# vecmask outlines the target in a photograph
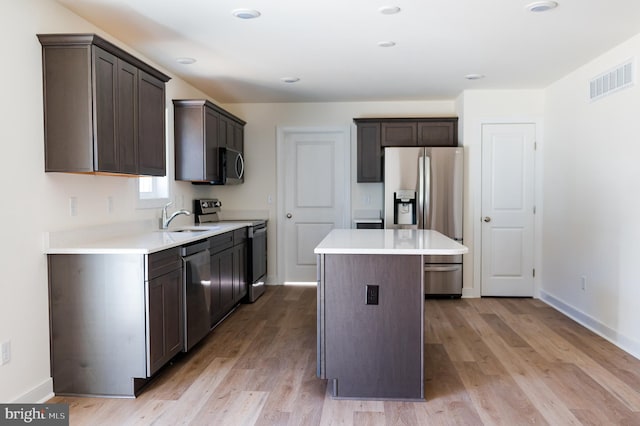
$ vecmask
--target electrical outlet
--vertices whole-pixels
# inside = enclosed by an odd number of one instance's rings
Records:
[[[366,285],[366,304],[369,305],[378,305],[379,293],[379,286],[377,285]]]
[[[113,213],[114,209],[114,201],[113,196],[108,196],[107,199],[107,211],[109,214]]]
[[[582,291],[586,291],[587,289],[587,279],[584,275],[580,277],[581,285],[581,289]]]
[[[11,343],[10,341],[6,341],[1,344],[0,354],[1,352],[0,361],[0,365],[3,365],[9,363],[11,359]]]
[[[73,196],[69,198],[69,208],[70,216],[77,216],[78,214],[78,202],[77,197]]]

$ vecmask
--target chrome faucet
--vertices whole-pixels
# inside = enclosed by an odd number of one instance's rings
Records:
[[[167,208],[174,203],[170,201],[170,202],[165,205],[162,210],[161,227],[161,229],[167,229],[172,220],[177,216],[183,214],[188,216],[191,215],[191,214],[192,213],[187,210],[182,209],[175,212],[170,215],[172,216],[167,217]]]

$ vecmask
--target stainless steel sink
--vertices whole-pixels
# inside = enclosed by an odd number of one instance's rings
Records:
[[[202,232],[206,231],[206,229],[177,229],[179,230],[168,231],[171,232],[193,232],[195,233]]]

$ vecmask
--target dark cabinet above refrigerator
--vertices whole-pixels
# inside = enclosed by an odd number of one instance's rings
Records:
[[[384,182],[383,167],[383,148],[388,147],[419,146],[430,147],[458,146],[458,117],[447,117],[445,118],[360,118],[354,119],[357,129],[357,182]]]

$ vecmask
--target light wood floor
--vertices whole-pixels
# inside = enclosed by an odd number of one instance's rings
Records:
[[[425,307],[425,403],[333,400],[328,396],[326,382],[316,377],[316,293],[313,287],[269,287],[267,293],[253,305],[243,305],[190,353],[175,360],[135,400],[55,397],[51,402],[70,404],[70,424],[75,425],[179,425],[314,425],[318,424],[395,425],[522,425],[526,424],[573,425],[608,425],[615,424],[640,425],[640,362],[539,301],[532,299],[492,299],[428,300]]]

